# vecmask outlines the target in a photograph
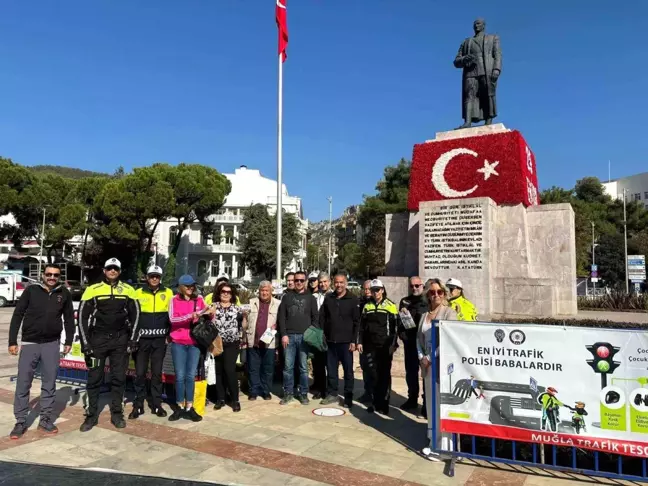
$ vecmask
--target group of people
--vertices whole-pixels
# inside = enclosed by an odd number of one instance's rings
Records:
[[[82,296],[78,318],[79,339],[88,369],[86,417],[79,430],[87,432],[98,423],[98,401],[107,361],[110,367],[111,421],[116,428],[126,428],[123,400],[129,357],[135,358],[135,399],[128,419],[134,420],[143,414],[146,400],[153,414],[167,417],[162,401],[162,367],[169,342],[175,377],[175,402],[168,420],[203,420],[194,406],[196,376],[203,371],[206,355],[214,360],[216,380],[211,394],[217,411],[229,403],[235,413],[241,410],[237,364],[241,347],[246,348],[250,400],[270,400],[277,351],[283,361],[283,395],[279,403],[283,406],[296,400],[305,405],[310,402],[308,395],[326,405],[338,403],[339,365],[343,368],[344,384],[341,406],[353,407],[354,372],[353,355],[359,351],[365,392],[358,400],[367,404],[367,412],[389,414],[392,360],[400,340],[403,344],[409,397],[401,409],[417,409],[419,393],[419,372],[424,377],[435,354],[429,347],[433,320],[477,319],[475,308],[464,296],[460,281],[452,279],[445,284],[434,278],[424,284],[419,277],[409,278],[409,294],[397,305],[387,298],[387,292],[381,280],[366,280],[360,298],[348,291],[346,275],[313,274],[300,271],[286,274],[287,288],[281,297],[273,295],[273,286],[268,280],[260,283],[257,296],[242,306],[236,290],[226,275],[219,277],[213,292],[204,297],[198,294],[195,280],[189,275],[180,276],[176,293],[162,284],[162,269],[154,265],[147,270],[146,284],[137,290],[121,280],[121,263],[113,257],[105,263],[103,281],[88,287]],[[60,281],[61,268],[49,263],[44,270],[41,284],[28,286],[18,302],[10,325],[9,353],[20,354],[14,408],[16,423],[10,438],[18,439],[25,433],[31,384],[39,362],[41,369],[41,407],[39,428],[48,433],[57,433],[52,414],[59,361],[61,333],[65,329],[63,354],[69,353],[75,333],[74,313],[70,293]],[[215,328],[218,341],[206,349],[199,345],[194,335],[195,326],[202,321]],[[308,329],[319,329],[327,345],[318,350],[308,343]],[[309,389],[308,355],[312,355],[313,383]],[[16,342],[22,325],[22,347]],[[424,390],[422,414],[427,417]],[[150,388],[146,388],[150,365]]]

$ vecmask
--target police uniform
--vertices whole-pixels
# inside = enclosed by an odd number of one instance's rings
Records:
[[[391,388],[391,376],[392,354],[389,348],[397,346],[397,330],[399,323],[398,309],[394,303],[385,297],[378,305],[373,299],[366,303],[362,311],[358,343],[363,346],[363,354],[367,355],[367,365],[371,373],[374,386],[374,392],[373,401],[375,409],[383,413],[388,413]]]
[[[120,281],[112,284],[105,280],[87,288],[82,297],[79,312],[79,334],[88,369],[87,392],[88,396],[87,419],[96,425],[98,416],[98,403],[100,388],[104,378],[104,367],[108,357],[110,368],[112,401],[110,407],[111,415],[120,417],[123,413],[123,401],[125,382],[129,358],[128,353],[129,346],[134,347],[139,339],[139,306],[135,298],[135,290],[129,285]]]
[[[162,405],[162,371],[164,358],[166,350],[166,340],[170,329],[169,304],[174,295],[169,288],[161,286],[154,291],[147,286],[139,289],[135,293],[135,297],[140,307],[139,344],[135,359],[136,371],[135,386],[136,398],[133,405],[135,410],[142,410],[146,396],[146,378],[150,359],[151,369],[151,401],[150,405],[154,412],[158,412]]]

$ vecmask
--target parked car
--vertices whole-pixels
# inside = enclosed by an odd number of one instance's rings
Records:
[[[358,282],[353,280],[349,280],[347,284],[347,288],[350,289],[355,289],[360,290],[361,288],[361,284]]]

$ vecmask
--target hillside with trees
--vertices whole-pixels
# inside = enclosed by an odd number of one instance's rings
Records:
[[[108,176],[108,174],[70,167],[54,165],[36,165],[34,166],[27,167],[29,170],[42,175],[51,174],[70,179],[78,179],[90,177],[97,177]]]

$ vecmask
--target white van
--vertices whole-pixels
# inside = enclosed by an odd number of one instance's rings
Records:
[[[29,278],[17,273],[7,272],[0,272],[0,307],[4,307],[10,304],[15,304],[22,294],[27,286],[33,283],[37,283],[37,281]]]

